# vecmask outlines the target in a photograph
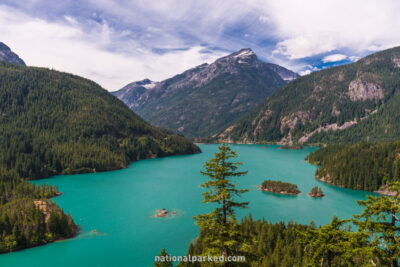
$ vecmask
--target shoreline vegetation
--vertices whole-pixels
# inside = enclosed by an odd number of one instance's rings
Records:
[[[238,222],[235,215],[237,209],[248,206],[248,202],[237,203],[232,196],[239,196],[245,189],[238,192],[232,179],[246,173],[237,173],[223,166],[235,166],[241,163],[229,161],[226,157],[226,145],[221,145],[219,153],[215,153],[216,157],[205,163],[206,171],[201,171],[211,179],[201,186],[211,189],[203,194],[204,198],[203,203],[217,202],[218,205],[214,211],[194,217],[196,223],[200,228],[200,233],[194,242],[190,243],[187,254],[192,256],[201,255],[222,255],[226,257],[233,255],[244,255],[246,260],[241,266],[320,266],[324,267],[341,266],[399,266],[398,261],[400,254],[399,248],[400,244],[399,236],[400,230],[398,226],[400,209],[400,182],[393,182],[388,185],[388,190],[397,192],[394,197],[368,195],[366,200],[356,201],[363,209],[362,213],[353,215],[353,218],[342,220],[334,215],[330,223],[318,227],[312,222],[308,225],[302,225],[291,222],[287,223],[273,223],[263,220],[253,220],[250,215]],[[179,262],[178,267],[199,267],[210,266],[209,262]],[[172,263],[162,263],[156,261],[154,266],[173,266]],[[268,185],[272,183],[281,185],[286,183],[267,180]],[[165,249],[161,249],[160,256],[168,255]],[[320,188],[314,187],[312,191],[323,193]],[[351,229],[350,224],[355,224],[356,230]],[[227,150],[235,155],[234,151]],[[221,169],[226,171],[215,172]]]
[[[396,192],[388,189],[388,185],[382,185],[378,190],[370,191],[372,190],[367,190],[351,188],[346,187],[342,185],[335,184],[329,179],[329,175],[328,173],[326,177],[318,177],[316,174],[314,178],[319,181],[330,185],[333,186],[341,188],[345,188],[354,190],[358,191],[362,191],[367,192],[374,193],[386,196],[390,196],[392,197],[396,195]]]
[[[368,142],[355,144],[335,145],[329,145],[311,153],[306,157],[306,161],[319,167],[315,173],[315,178],[320,181],[339,187],[372,192],[383,195],[389,196],[393,196],[397,193],[388,188],[388,184],[394,181],[398,181],[400,177],[400,141],[392,142]]]
[[[2,127],[0,134],[0,231],[0,253],[4,253],[40,245],[76,235],[76,226],[70,215],[65,213],[57,204],[49,199],[59,194],[58,189],[51,186],[30,184],[29,180],[39,179],[57,175],[100,172],[126,168],[130,163],[143,159],[176,155],[200,153],[200,149],[189,140],[168,130],[152,126],[139,117],[119,100],[97,84],[89,80],[75,75],[42,68],[21,66],[0,62],[1,81],[0,86],[0,123]]]
[[[279,149],[295,150],[300,150],[304,148],[304,145],[302,144],[295,144],[289,145],[289,144],[287,145],[283,145],[278,148]]]
[[[76,237],[80,232],[79,226],[75,224],[69,212],[65,213],[56,203],[47,198],[35,199],[19,199],[0,206],[0,228],[4,231],[0,242],[0,252],[1,254],[35,247]]]
[[[302,192],[298,189],[297,185],[285,182],[268,180],[265,180],[258,188],[262,191],[280,194],[289,195],[296,195],[301,193]]]

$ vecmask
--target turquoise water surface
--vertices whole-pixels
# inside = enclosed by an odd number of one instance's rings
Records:
[[[204,162],[213,157],[218,145],[199,145],[204,153],[193,155],[144,160],[133,163],[126,169],[101,173],[59,176],[35,181],[36,184],[47,183],[57,186],[63,195],[53,199],[66,211],[69,211],[77,224],[81,227],[81,234],[75,238],[17,252],[0,255],[0,266],[153,266],[154,257],[164,246],[171,255],[185,255],[189,244],[199,233],[198,227],[194,224],[192,217],[208,211],[209,207],[201,203],[202,199],[200,184],[206,180],[199,172]],[[316,167],[304,161],[305,157],[317,148],[306,147],[302,150],[280,150],[277,146],[251,145],[231,145],[237,151],[243,164],[243,170],[248,170],[248,175],[237,180],[239,186],[251,190],[243,196],[243,201],[250,201],[249,209],[239,211],[239,218],[251,214],[258,219],[264,218],[273,222],[283,221],[287,222],[291,220],[307,224],[312,220],[318,225],[328,223],[334,214],[341,218],[348,218],[353,214],[362,212],[354,200],[365,199],[366,192],[339,188],[317,181],[314,177]],[[303,193],[296,196],[286,196],[258,191],[256,186],[267,178],[295,183]],[[155,211],[162,208],[177,211],[177,215],[169,218],[154,218]],[[321,187],[326,197],[318,199],[311,198],[307,194],[315,184]]]

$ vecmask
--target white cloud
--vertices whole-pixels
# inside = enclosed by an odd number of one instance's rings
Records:
[[[306,70],[302,71],[298,74],[300,74],[302,76],[310,74],[312,71],[309,69]]]
[[[126,42],[121,40],[122,33],[114,31],[107,23],[98,24],[89,32],[84,32],[79,26],[75,18],[68,16],[64,18],[69,22],[63,24],[37,19],[13,9],[0,5],[0,32],[1,40],[12,48],[28,65],[46,67],[77,74],[93,80],[109,90],[116,90],[130,82],[148,77],[154,80],[159,80],[168,78],[187,69],[205,62],[211,62],[226,53],[219,52],[203,53],[204,47],[198,45],[192,46],[185,50],[172,51],[161,55],[153,52],[132,40]],[[116,46],[120,45],[124,47],[125,52],[114,52],[106,49],[111,43]]]
[[[267,23],[271,21],[270,18],[264,15],[260,15],[262,16],[259,16],[259,20],[260,22]]]
[[[357,56],[350,56],[349,59],[353,62],[354,62],[358,61],[361,57]]]
[[[55,4],[48,0],[25,0],[24,4],[14,3],[20,12],[0,4],[0,35],[3,41],[19,54],[30,65],[51,67],[81,75],[93,79],[108,89],[115,90],[130,82],[148,77],[153,80],[163,79],[205,62],[211,62],[223,53],[209,49],[210,54],[202,53],[204,46],[217,47],[225,51],[234,51],[244,47],[250,47],[262,58],[300,72],[315,71],[307,66],[309,57],[316,56],[315,62],[320,61],[320,56],[329,53],[352,55],[349,59],[355,61],[359,57],[378,50],[400,45],[400,21],[397,16],[400,12],[400,1],[396,0],[312,0],[304,1],[282,0],[221,0],[209,1],[187,0],[167,0],[159,1],[137,0],[133,1],[99,0],[79,1],[80,11],[76,10],[77,0],[68,0]],[[52,16],[43,15],[39,8],[46,10]],[[156,54],[157,49],[165,49],[162,54]],[[36,14],[40,19],[28,14]]]
[[[317,0],[299,1],[281,0],[279,1],[268,1],[266,5],[264,1],[258,1],[259,7],[264,6],[264,9],[276,26],[276,35],[280,37],[282,41],[278,43],[275,53],[279,53],[291,59],[297,59],[317,55],[335,50],[346,49],[357,52],[368,51],[366,50],[374,51],[398,45],[400,45],[400,31],[395,30],[400,27],[400,21],[398,17],[400,12],[400,1],[392,0],[384,0],[380,1],[370,0],[327,0],[323,1]]]
[[[329,55],[323,58],[322,60],[324,63],[335,62],[341,61],[347,59],[347,56],[342,54],[331,54],[333,55]]]
[[[330,43],[324,40],[320,40],[311,36],[302,36],[294,38],[285,40],[277,44],[277,48],[273,52],[274,54],[278,53],[286,56],[292,59],[298,59],[308,57],[308,56],[322,53],[327,52],[334,50],[334,46]]]

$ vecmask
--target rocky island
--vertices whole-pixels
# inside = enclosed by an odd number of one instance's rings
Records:
[[[163,209],[159,210],[156,215],[156,217],[167,217],[169,213],[164,207]]]
[[[275,193],[289,195],[295,195],[300,193],[302,192],[298,189],[297,185],[289,183],[278,181],[266,180],[260,185],[259,189],[263,191]]]
[[[309,191],[309,196],[317,198],[325,196],[320,187],[315,186],[315,188],[314,186],[310,192]]]

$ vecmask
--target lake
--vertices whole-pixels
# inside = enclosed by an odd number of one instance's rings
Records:
[[[198,214],[207,212],[211,207],[201,203],[203,190],[199,185],[207,179],[200,174],[204,162],[211,158],[217,150],[217,145],[200,145],[203,153],[194,155],[178,156],[145,160],[133,163],[126,169],[100,173],[59,176],[35,181],[36,184],[48,183],[58,187],[63,195],[53,199],[66,211],[69,211],[77,224],[81,227],[81,234],[75,238],[17,252],[0,255],[0,266],[153,266],[154,256],[158,254],[163,247],[167,248],[167,252],[173,255],[185,255],[190,242],[198,235],[199,231],[192,218]],[[316,167],[306,162],[304,158],[317,148],[307,147],[301,150],[284,150],[272,145],[267,147],[263,145],[231,145],[238,152],[243,163],[242,170],[249,170],[247,175],[236,180],[240,188],[246,188],[251,191],[243,195],[243,201],[250,201],[249,208],[238,212],[240,218],[251,213],[254,219],[264,218],[271,222],[292,221],[308,224],[313,220],[317,225],[329,223],[334,213],[340,218],[347,218],[362,211],[354,200],[363,199],[369,193],[336,187],[317,181],[314,177]],[[294,197],[258,191],[257,186],[265,179],[277,180],[295,183],[303,193]],[[154,218],[155,211],[162,208],[177,211],[177,215],[166,218]],[[318,199],[308,197],[308,192],[316,185],[321,187],[326,197]]]

